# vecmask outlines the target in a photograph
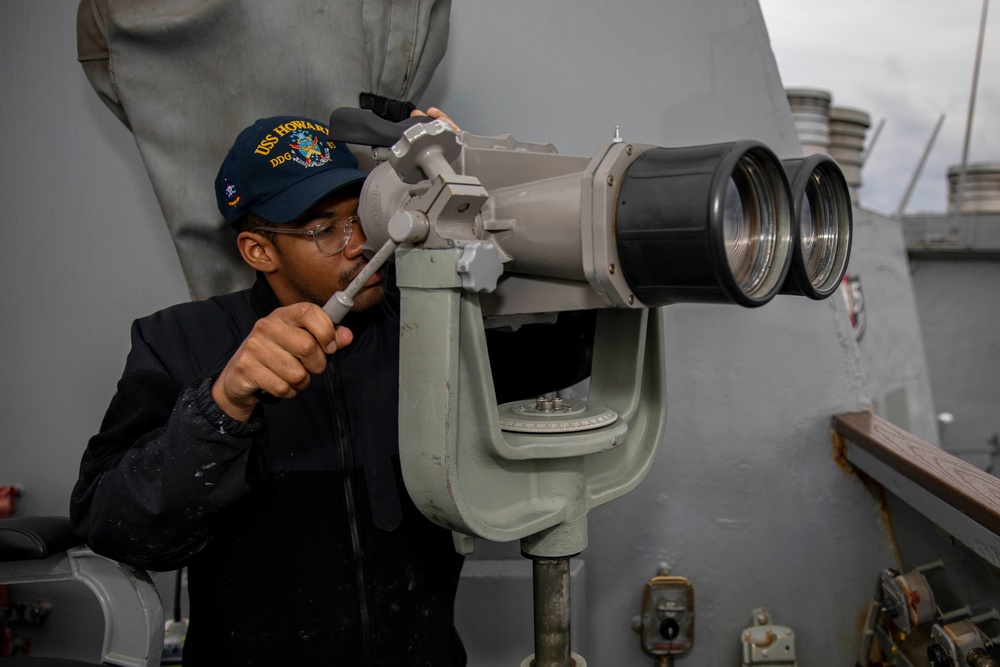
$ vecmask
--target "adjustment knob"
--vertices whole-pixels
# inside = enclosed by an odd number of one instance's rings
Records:
[[[443,173],[454,173],[448,163],[457,158],[461,151],[461,140],[450,126],[440,119],[407,128],[403,135],[391,148],[390,162],[404,183],[415,184],[424,179],[432,180]]]
[[[680,627],[676,620],[670,618],[662,620],[659,626],[659,632],[662,637],[668,640],[672,640],[676,638],[680,631]]]

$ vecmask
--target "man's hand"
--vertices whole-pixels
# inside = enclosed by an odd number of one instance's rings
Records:
[[[435,120],[440,119],[450,124],[455,131],[459,133],[462,131],[457,125],[446,113],[435,107],[429,107],[426,112],[419,110],[412,111],[410,115],[411,117],[418,116],[427,116]]]
[[[278,398],[291,398],[310,385],[311,376],[325,370],[328,355],[349,344],[354,336],[348,328],[335,326],[319,306],[311,303],[300,303],[277,309],[268,316],[258,321],[212,386],[213,399],[225,413],[237,420],[247,421],[259,399],[255,394],[261,389]]]

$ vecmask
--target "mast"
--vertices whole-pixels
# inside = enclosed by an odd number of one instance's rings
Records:
[[[969,150],[979,75],[989,0],[983,0],[981,19],[973,76],[969,107],[963,147],[962,159],[959,173],[955,206],[959,214],[962,210]]]

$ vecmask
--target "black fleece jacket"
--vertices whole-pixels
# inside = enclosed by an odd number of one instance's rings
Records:
[[[294,399],[257,407],[249,424],[228,418],[211,399],[211,384],[257,320],[280,305],[263,277],[250,290],[173,307],[134,322],[127,365],[101,427],[86,449],[70,507],[74,528],[97,553],[152,571],[188,566],[190,625],[184,652],[186,666],[308,665],[461,667],[467,661],[453,624],[453,603],[463,558],[454,552],[450,532],[423,518],[406,495],[398,462],[398,292],[390,288],[384,302],[364,313],[350,313],[343,323],[354,332],[353,344],[331,356],[326,370]],[[501,401],[540,392],[536,361],[526,350],[544,349],[528,330],[518,337],[491,335],[491,359],[507,359],[508,376],[496,383]],[[568,385],[588,374],[592,319],[584,314],[582,324],[569,316],[562,327],[543,327],[542,338],[558,337],[568,355],[547,380],[549,388]]]

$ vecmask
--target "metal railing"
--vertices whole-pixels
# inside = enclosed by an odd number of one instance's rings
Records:
[[[943,529],[978,555],[996,567],[1000,567],[1000,479],[995,477],[869,412],[835,414],[832,424],[836,437],[840,439],[846,460]]]

